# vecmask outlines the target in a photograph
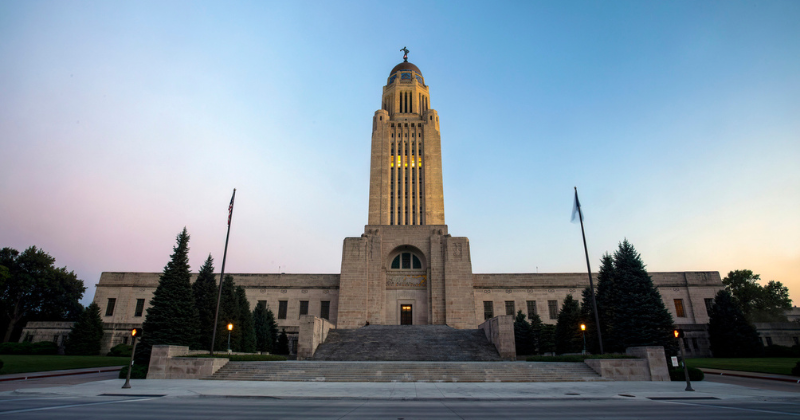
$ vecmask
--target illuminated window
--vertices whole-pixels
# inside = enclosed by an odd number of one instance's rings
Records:
[[[677,317],[686,317],[682,299],[674,299],[674,303]]]

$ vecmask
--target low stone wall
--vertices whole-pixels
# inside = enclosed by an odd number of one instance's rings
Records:
[[[668,369],[665,355],[663,347],[631,347],[626,350],[626,354],[637,357],[639,359],[586,359],[585,363],[601,376],[605,378],[617,381],[670,381]]]
[[[487,320],[478,327],[485,332],[487,338],[496,348],[501,358],[511,360],[516,360],[516,351],[514,329],[514,316],[508,315],[503,316],[498,316]]]
[[[152,349],[147,379],[196,379],[211,376],[229,361],[225,358],[205,358],[181,357],[189,354],[189,348],[184,346],[154,345]]]
[[[330,330],[337,327],[333,324],[325,319],[310,315],[304,315],[300,317],[300,323],[297,344],[297,360],[303,360],[311,358],[320,344],[324,343]]]

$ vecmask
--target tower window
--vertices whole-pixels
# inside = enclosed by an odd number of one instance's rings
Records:
[[[421,260],[415,255],[409,252],[405,252],[396,256],[393,260],[391,264],[391,269],[422,269]]]

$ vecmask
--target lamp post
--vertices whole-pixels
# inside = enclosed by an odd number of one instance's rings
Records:
[[[229,332],[228,337],[228,353],[232,353],[231,352],[230,342],[231,332],[233,328],[233,324],[231,323],[230,322],[227,326],[228,332]]]
[[[125,383],[121,388],[125,389],[131,388],[130,381],[131,373],[133,365],[134,360],[134,356],[136,348],[136,340],[141,333],[142,330],[139,328],[135,328],[131,330],[132,342],[133,340],[132,347],[132,351],[130,361],[128,365],[128,369]]]
[[[583,345],[584,343],[582,354],[585,355],[586,353],[586,343],[585,334],[586,326],[585,324],[581,324],[580,326],[582,333],[583,341]]]

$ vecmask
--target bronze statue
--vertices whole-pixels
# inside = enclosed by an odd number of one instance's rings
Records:
[[[407,62],[408,60],[408,56],[406,55],[410,52],[404,45],[404,49],[399,50],[404,52],[404,57],[403,55],[404,62]]]

